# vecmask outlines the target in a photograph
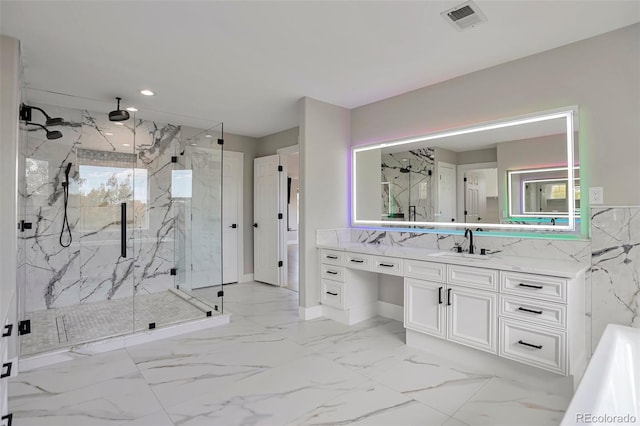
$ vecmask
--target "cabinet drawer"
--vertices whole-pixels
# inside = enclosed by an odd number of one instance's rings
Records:
[[[516,272],[509,272],[503,271],[501,274],[501,292],[503,293],[523,296],[558,302],[566,303],[566,279],[556,277]]]
[[[336,265],[343,265],[344,261],[345,253],[341,251],[322,249],[321,252],[321,263]]]
[[[321,267],[321,275],[322,279],[326,279],[340,282],[344,282],[345,268],[337,266],[322,264]]]
[[[445,276],[446,264],[441,263],[413,260],[405,260],[404,265],[405,277],[441,282],[445,282]]]
[[[497,270],[463,266],[459,265],[448,265],[447,283],[486,290],[497,291],[497,286],[499,274]]]
[[[326,280],[322,279],[322,284],[321,303],[338,308],[344,309],[345,305],[344,288],[344,284],[338,282]]]
[[[500,319],[501,334],[499,355],[511,359],[561,374],[567,374],[566,343],[566,332],[559,330],[548,329],[543,327],[532,327],[530,323]]]
[[[350,268],[366,270],[371,270],[373,262],[373,258],[371,255],[352,253],[345,253],[345,266]]]
[[[500,315],[514,319],[532,322],[536,324],[546,325],[566,329],[566,306],[564,305],[540,301],[535,299],[527,298],[520,298],[512,296],[500,295]]]
[[[372,270],[375,272],[393,275],[402,276],[403,274],[403,263],[402,259],[385,257],[379,256],[373,257],[373,265]]]

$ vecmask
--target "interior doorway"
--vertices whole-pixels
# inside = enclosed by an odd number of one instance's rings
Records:
[[[287,172],[287,183],[283,197],[286,201],[286,225],[283,230],[285,234],[283,240],[286,245],[287,263],[286,261],[287,269],[284,279],[283,286],[295,292],[299,291],[299,209],[299,149],[298,145],[288,147],[279,149],[277,151],[281,158],[284,168]]]

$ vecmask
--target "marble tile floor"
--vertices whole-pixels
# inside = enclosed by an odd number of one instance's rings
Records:
[[[10,381],[9,402],[16,426],[55,425],[135,425],[142,426],[187,425],[342,425],[346,424],[397,425],[558,425],[569,402],[569,397],[545,392],[527,385],[476,371],[472,365],[457,365],[447,359],[415,350],[405,346],[403,324],[380,316],[350,327],[324,318],[304,322],[298,320],[298,294],[289,290],[258,283],[225,285],[225,312],[232,312],[231,323],[224,326],[83,358],[23,373]],[[214,296],[215,289],[198,290],[200,297]]]
[[[31,333],[21,337],[21,355],[30,355],[70,346],[79,343],[132,332],[135,323],[135,330],[146,330],[151,322],[156,322],[156,327],[205,317],[205,312],[186,300],[189,296],[181,292],[164,291],[159,293],[141,294],[136,296],[83,304],[27,313],[25,318],[31,320]]]

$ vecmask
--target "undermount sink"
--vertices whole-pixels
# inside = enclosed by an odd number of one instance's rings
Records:
[[[430,255],[436,257],[448,257],[458,259],[465,259],[484,260],[488,260],[492,257],[488,255],[462,253],[452,252],[448,252],[438,252]]]

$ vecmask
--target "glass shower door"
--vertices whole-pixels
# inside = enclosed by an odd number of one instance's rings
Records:
[[[76,150],[76,165],[80,214],[77,226],[80,249],[80,303],[73,312],[73,317],[68,317],[65,324],[70,339],[75,342],[86,341],[129,333],[133,330],[133,272],[135,267],[132,233],[135,220],[136,203],[140,197],[136,192],[135,172],[136,158],[133,134],[134,128],[132,119],[122,122],[109,122],[107,115],[84,111],[81,143]]]

